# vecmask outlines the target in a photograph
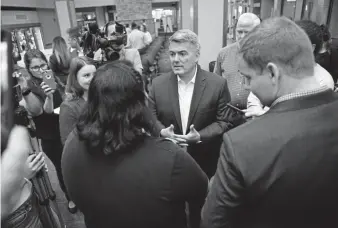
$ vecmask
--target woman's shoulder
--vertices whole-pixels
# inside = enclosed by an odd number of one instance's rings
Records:
[[[83,151],[83,150],[85,147],[85,145],[83,141],[81,141],[77,132],[76,127],[68,136],[66,141],[64,145],[64,152],[73,152],[71,153],[78,151],[79,148],[79,151]]]
[[[68,95],[66,99],[62,102],[61,107],[66,107],[70,108],[75,107],[80,105],[81,106],[85,103],[84,99],[77,97],[69,95]]]
[[[148,140],[148,147],[152,147],[157,149],[153,150],[153,151],[157,151],[154,153],[164,152],[162,153],[173,155],[179,154],[184,152],[181,147],[180,147],[174,142],[171,139],[167,138],[161,138],[149,137]]]

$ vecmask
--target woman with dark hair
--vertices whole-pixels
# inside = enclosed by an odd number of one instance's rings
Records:
[[[206,176],[191,156],[169,140],[151,137],[148,133],[152,125],[147,116],[146,96],[141,75],[130,67],[116,60],[99,68],[89,87],[87,104],[78,124],[69,136],[64,148],[62,160],[62,168],[66,185],[72,198],[84,215],[87,228],[106,227],[122,227],[126,228],[143,227],[173,227],[180,228],[187,227],[185,208],[185,202],[189,202],[190,208],[189,212],[191,227],[199,227],[200,217],[200,210],[203,205],[207,192],[208,181]]]
[[[72,131],[76,124],[88,97],[88,91],[89,85],[96,71],[96,67],[94,65],[93,60],[87,57],[76,57],[71,61],[68,79],[66,91],[68,94],[66,100],[61,104],[60,109],[60,132],[61,140],[62,144],[64,144],[70,132]]]
[[[51,89],[48,85],[44,83],[42,78],[48,69],[48,63],[44,54],[40,50],[32,49],[26,52],[24,56],[24,60],[26,68],[31,78],[26,82],[22,84],[22,93],[26,106],[25,106],[28,111],[33,117],[34,122],[36,126],[36,135],[41,141],[42,148],[43,150],[53,163],[56,169],[61,188],[65,194],[67,199],[69,198],[64,184],[61,169],[61,156],[63,148],[60,140],[59,121],[59,115],[54,113],[54,109],[60,107],[64,93],[64,88],[57,82],[56,90]]]
[[[320,26],[323,38],[323,44],[316,57],[316,62],[319,64],[328,71],[331,75],[335,83],[338,83],[338,50],[331,47],[332,40],[331,35],[327,26],[323,25]]]
[[[49,61],[49,65],[54,74],[54,76],[60,78],[62,83],[66,84],[69,71],[70,62],[71,60],[71,56],[67,46],[66,42],[62,37],[58,36],[53,39],[52,45],[53,53],[50,57]]]

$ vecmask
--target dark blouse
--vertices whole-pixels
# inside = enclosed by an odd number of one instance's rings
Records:
[[[48,140],[54,140],[60,138],[59,123],[59,115],[52,113],[51,114],[43,112],[42,114],[36,117],[32,117],[36,126],[36,133],[38,138]],[[28,87],[31,89],[32,93],[38,97],[42,103],[43,107],[46,97],[40,85],[43,80],[33,77],[28,81]],[[62,102],[63,90],[60,85],[57,85],[57,89],[53,95],[53,99],[54,109],[60,107]]]
[[[170,141],[146,136],[143,142],[128,154],[124,154],[118,161],[98,151],[88,151],[84,141],[80,140],[75,129],[69,136],[65,144],[62,159],[62,168],[64,180],[71,198],[84,214],[87,228],[114,227],[133,228],[137,227],[158,228],[187,228],[185,209],[185,202],[195,206],[194,210],[199,218],[200,209],[204,203],[207,192],[208,184],[207,177],[192,157]],[[194,227],[199,227],[199,219]]]
[[[57,59],[54,53],[50,57],[49,62],[49,66],[53,72],[55,76],[59,77],[64,85],[65,83],[66,85],[69,72],[69,67],[67,68],[63,66],[63,64],[58,63]]]
[[[82,112],[84,105],[85,107],[86,101],[82,98],[76,98],[71,100],[67,100],[62,103],[60,107],[60,118],[59,116],[60,131],[61,141],[63,145],[64,145],[67,138],[70,133],[74,128]]]

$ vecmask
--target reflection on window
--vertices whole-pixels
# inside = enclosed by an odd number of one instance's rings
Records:
[[[302,20],[310,20],[311,18],[311,16],[313,8],[313,0],[304,0],[302,12]]]

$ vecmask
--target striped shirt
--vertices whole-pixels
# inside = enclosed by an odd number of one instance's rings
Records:
[[[221,49],[221,51],[219,52],[215,66],[214,73],[218,74],[227,80],[227,82],[231,97],[231,104],[241,109],[246,109],[247,103],[247,99],[250,91],[245,90],[243,81],[243,77],[239,74],[237,65],[238,63],[238,57],[239,47],[238,43],[233,43]]]

